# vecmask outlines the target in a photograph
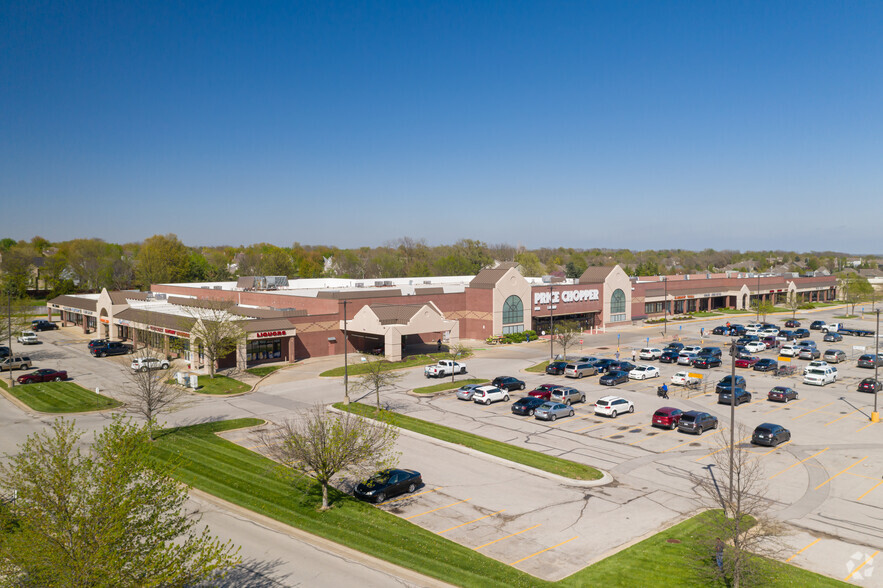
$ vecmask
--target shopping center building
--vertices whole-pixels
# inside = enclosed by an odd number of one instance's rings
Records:
[[[513,263],[504,263],[473,276],[387,279],[383,280],[321,279],[292,280],[276,277],[242,277],[236,282],[153,285],[150,292],[120,291],[58,297],[48,302],[49,319],[57,318],[66,326],[76,325],[98,337],[127,340],[169,355],[186,358],[194,369],[206,369],[203,348],[195,333],[204,332],[205,321],[228,321],[239,326],[242,335],[234,352],[218,362],[220,368],[236,366],[243,368],[270,362],[292,362],[311,357],[334,355],[349,351],[382,354],[395,361],[411,350],[440,340],[450,344],[529,330],[546,335],[555,321],[576,321],[589,334],[651,317],[725,308],[746,309],[757,299],[779,301],[791,295],[810,302],[836,299],[837,278],[758,276],[733,273],[631,278],[618,266],[590,267],[578,279],[524,278]]]

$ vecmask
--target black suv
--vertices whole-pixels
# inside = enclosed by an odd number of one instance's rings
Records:
[[[718,347],[705,347],[700,350],[699,355],[702,356],[711,356],[719,358],[723,357],[722,356],[722,350]]]
[[[711,429],[715,429],[719,426],[717,418],[705,412],[693,411],[689,411],[682,414],[678,424],[678,431],[700,435],[706,430]]]
[[[98,344],[94,346],[90,345],[90,352],[93,356],[102,357],[116,355],[129,354],[133,353],[133,347],[118,341],[110,341],[102,344]]]
[[[812,330],[821,330],[825,323],[824,321],[813,321],[810,326],[809,328]]]
[[[492,385],[496,387],[507,391],[518,390],[525,390],[525,383],[517,378],[511,377],[497,377],[492,381]]]
[[[57,324],[44,319],[39,319],[31,321],[31,327],[33,331],[39,331],[56,330],[59,328]]]
[[[716,384],[715,392],[719,394],[723,392],[729,392],[731,389],[731,376],[727,375]],[[735,375],[735,383],[737,388],[746,388],[746,381],[744,377],[740,375]]]
[[[551,375],[562,375],[567,365],[567,361],[554,361],[547,366],[544,373]]]
[[[747,391],[742,388],[738,387],[735,390],[735,406],[738,406],[743,403],[750,402],[753,396]],[[723,404],[730,405],[733,401],[734,394],[729,390],[719,393],[717,404]]]

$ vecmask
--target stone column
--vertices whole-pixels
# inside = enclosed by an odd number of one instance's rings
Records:
[[[236,366],[238,370],[242,370],[244,371],[247,367],[246,340],[242,339],[237,343],[236,350]]]
[[[292,336],[288,338],[288,363],[295,363],[296,359],[295,354],[295,338],[296,337]]]

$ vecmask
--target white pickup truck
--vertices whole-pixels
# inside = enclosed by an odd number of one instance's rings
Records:
[[[837,378],[837,368],[830,366],[821,366],[819,367],[808,367],[805,371],[804,380],[804,384],[823,386],[827,384],[836,382]]]
[[[18,342],[23,345],[37,344],[39,341],[37,335],[32,331],[22,331],[20,336],[17,339]]]
[[[425,367],[424,372],[425,377],[430,378],[438,378],[448,376],[457,373],[463,374],[467,372],[466,364],[450,360],[440,360],[437,364],[428,366]]]

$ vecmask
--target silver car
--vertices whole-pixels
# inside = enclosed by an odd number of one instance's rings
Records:
[[[681,352],[678,357],[678,365],[692,365],[693,361],[699,356],[695,353],[687,352]]]
[[[456,392],[456,397],[461,400],[472,400],[475,390],[481,385],[475,384],[468,384],[459,388]]]
[[[842,350],[830,349],[825,351],[824,356],[824,360],[830,363],[839,363],[847,359],[846,353]]]
[[[570,406],[566,404],[555,402],[545,402],[544,404],[537,408],[534,415],[536,419],[555,421],[559,417],[574,416],[574,409]]]
[[[550,398],[551,402],[569,404],[580,402],[585,403],[586,397],[584,393],[569,387],[562,387],[554,389],[551,393]]]

